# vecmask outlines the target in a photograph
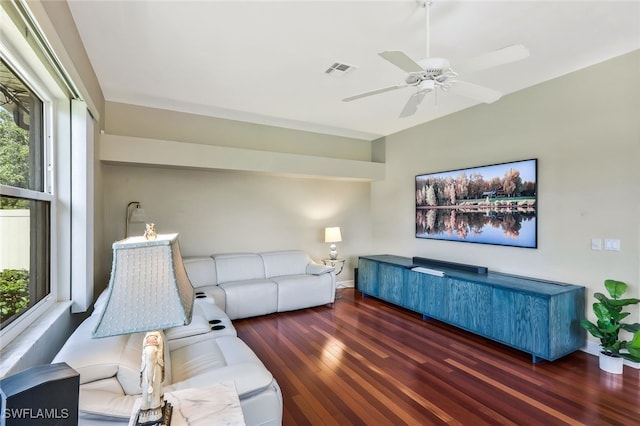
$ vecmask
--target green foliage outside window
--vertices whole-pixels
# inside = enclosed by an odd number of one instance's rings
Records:
[[[29,188],[29,172],[30,168],[29,159],[29,132],[19,127],[15,122],[11,114],[4,110],[0,109],[0,184],[21,188]],[[5,209],[21,209],[28,208],[28,201],[5,197],[0,198],[0,208]]]
[[[0,322],[4,322],[13,315],[21,312],[27,308],[29,303],[29,296],[28,292],[29,282],[29,271],[22,269],[6,269],[0,272]]]
[[[29,188],[29,132],[19,127],[15,122],[11,114],[4,110],[0,109],[0,184],[21,188]],[[0,272],[0,322],[3,323],[14,315],[20,313],[28,308],[29,302],[29,271],[22,269],[5,269]],[[0,209],[29,209],[29,201],[22,199],[3,196],[0,199]]]

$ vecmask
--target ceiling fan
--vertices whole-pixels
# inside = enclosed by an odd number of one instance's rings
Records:
[[[458,74],[446,58],[430,57],[430,10],[431,2],[418,0],[418,4],[426,9],[426,24],[427,28],[426,58],[416,61],[401,51],[386,51],[379,53],[381,57],[407,73],[405,80],[401,83],[355,95],[342,99],[343,102],[349,102],[366,97],[409,87],[415,88],[415,92],[411,95],[400,114],[400,117],[407,117],[416,113],[419,106],[427,93],[434,92],[437,101],[437,91],[446,91],[454,86],[457,94],[486,103],[496,102],[503,94],[492,89],[457,79]],[[529,56],[529,50],[524,45],[512,45],[507,47],[478,56],[457,67],[460,72],[474,72],[517,61]]]

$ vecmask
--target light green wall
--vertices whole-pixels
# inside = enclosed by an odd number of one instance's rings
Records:
[[[354,160],[371,161],[371,144],[367,141],[356,139],[250,123],[200,115],[113,102],[106,102],[107,120],[105,130],[107,134],[186,142],[265,151],[269,151]]]
[[[148,222],[153,222],[161,233],[179,233],[182,253],[186,256],[207,255],[216,253],[300,249],[306,250],[316,261],[328,256],[328,244],[323,243],[323,229],[328,226],[340,226],[343,231],[343,242],[338,244],[339,257],[349,259],[345,272],[338,277],[339,281],[352,279],[357,255],[371,247],[370,183],[276,176],[264,174],[226,170],[195,170],[115,165],[105,165],[107,234],[110,242],[123,238],[125,209],[128,201],[141,201]],[[131,224],[131,235],[142,235],[143,224]]]
[[[386,179],[371,184],[374,252],[426,257],[488,266],[492,270],[584,285],[588,287],[590,307],[594,291],[602,291],[602,283],[605,278],[614,278],[628,282],[631,296],[640,297],[640,168],[638,162],[640,157],[640,50],[632,53],[510,95],[491,105],[481,105],[393,135],[386,137]],[[538,158],[539,211],[538,216],[538,249],[528,249],[419,239],[415,239],[414,175],[530,158]],[[621,252],[591,251],[591,238],[615,238],[621,241]]]
[[[104,165],[105,223],[107,241],[115,241],[124,237],[124,218],[127,202],[140,200],[149,221],[155,222],[159,232],[179,232],[183,254],[188,256],[239,251],[262,251],[286,249],[304,249],[317,261],[328,256],[328,245],[323,242],[324,226],[341,226],[344,242],[338,245],[340,257],[349,260],[338,281],[351,281],[358,254],[371,250],[370,182],[342,179],[283,176],[276,173],[259,173],[229,170],[192,170],[164,167],[143,167],[120,164]],[[327,158],[367,161],[371,160],[371,143],[367,141],[280,128],[118,103],[107,102],[105,130],[107,134],[221,146],[310,156],[307,160]],[[131,231],[140,233],[142,229],[134,225]]]

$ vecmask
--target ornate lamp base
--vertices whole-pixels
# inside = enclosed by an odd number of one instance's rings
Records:
[[[136,420],[136,426],[170,426],[173,408],[171,404],[165,400],[163,405],[161,409],[163,414],[159,420],[145,421],[140,421],[140,412],[138,413],[138,417]]]
[[[331,244],[330,247],[330,251],[329,256],[331,260],[336,260],[338,256],[337,250],[336,250],[337,248],[335,244]]]

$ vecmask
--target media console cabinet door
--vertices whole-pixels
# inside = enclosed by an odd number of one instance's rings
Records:
[[[358,286],[360,291],[365,294],[376,297],[379,296],[378,275],[378,268],[379,262],[361,258],[359,259],[358,274]]]
[[[424,313],[426,310],[426,283],[423,282],[422,278],[423,274],[409,270],[405,270],[405,275],[406,273],[403,300],[403,306],[415,312]]]
[[[494,288],[493,297],[494,326],[492,338],[529,353],[548,359],[550,355],[549,350],[549,302],[548,298],[517,292],[507,289]]]
[[[442,320],[447,319],[447,278],[432,275],[409,270],[406,270],[405,298],[405,307],[420,313],[426,316]]]
[[[403,305],[403,298],[404,274],[405,268],[383,263],[378,264],[378,279],[379,297],[391,303],[399,305]]]
[[[492,287],[488,285],[482,284],[450,278],[448,292],[448,321],[463,328],[485,336],[489,336],[492,328]]]

